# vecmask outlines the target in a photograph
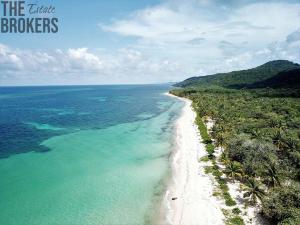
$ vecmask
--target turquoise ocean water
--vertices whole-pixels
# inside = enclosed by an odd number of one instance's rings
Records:
[[[20,87],[0,88],[0,224],[11,225],[42,225],[46,224],[53,225],[60,224],[65,225],[112,224],[150,224],[154,221],[164,188],[164,181],[169,172],[169,158],[172,147],[172,135],[174,122],[179,116],[183,103],[173,98],[163,95],[170,87],[166,85],[146,85],[142,86],[85,86],[53,87]]]

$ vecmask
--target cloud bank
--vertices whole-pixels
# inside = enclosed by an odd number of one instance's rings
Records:
[[[112,55],[105,52],[94,52],[86,48],[72,48],[65,50],[57,49],[51,52],[34,51],[15,49],[4,45],[0,45],[0,84],[7,85],[20,85],[41,84],[45,85],[54,84],[115,84],[129,83],[133,84],[140,83],[146,83],[167,82],[173,79],[173,74],[179,71],[178,65],[167,60],[162,61],[147,57],[137,50],[129,49],[121,49]],[[160,74],[164,74],[162,78]]]

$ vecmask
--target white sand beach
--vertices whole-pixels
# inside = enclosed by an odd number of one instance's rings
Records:
[[[168,212],[167,219],[170,224],[177,225],[206,225],[213,224],[215,225],[224,224],[224,216],[221,210],[220,204],[218,203],[216,198],[212,196],[213,190],[213,183],[212,178],[204,173],[204,165],[199,163],[199,159],[206,154],[205,147],[200,141],[200,137],[197,126],[194,123],[196,115],[191,106],[191,101],[186,99],[181,99],[186,102],[181,116],[178,120],[176,126],[176,151],[174,154],[172,165],[173,171],[173,179],[166,194],[166,200],[168,203]]]

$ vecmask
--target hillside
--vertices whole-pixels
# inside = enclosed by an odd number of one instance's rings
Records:
[[[266,87],[275,88],[300,88],[300,69],[291,69],[293,70],[284,71],[279,73],[273,77],[270,78],[260,82],[256,82],[248,86],[250,88],[262,88]]]
[[[209,86],[218,86],[228,88],[255,88],[272,87],[276,88],[285,87],[299,87],[300,73],[300,65],[286,60],[278,60],[274,61],[271,61],[252,69],[237,71],[226,73],[221,73],[212,75],[197,77],[193,77],[185,80],[175,85],[181,87]]]

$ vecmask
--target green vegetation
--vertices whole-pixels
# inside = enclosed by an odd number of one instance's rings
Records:
[[[239,213],[240,215],[241,211],[239,208],[234,208],[232,211],[233,213],[238,215]]]
[[[281,224],[300,224],[300,199],[299,184],[295,185],[296,184],[289,184],[284,188],[280,187],[276,187],[271,190],[266,198],[262,201],[263,207],[263,213],[270,219],[274,221],[281,221]]]
[[[211,144],[212,142],[212,141],[209,134],[208,135],[207,129],[201,117],[201,115],[200,117],[198,113],[196,119],[196,124],[198,125],[198,129],[199,129],[202,140],[203,143],[205,144]],[[210,145],[210,150],[208,151],[211,151],[212,146]]]
[[[242,168],[240,163],[235,161],[230,161],[226,166],[225,170],[224,171],[224,172],[227,176],[228,177],[232,179],[239,179],[241,178],[243,173]]]
[[[212,166],[206,166],[205,169],[205,173],[211,173],[219,184],[219,187],[218,187],[220,191],[214,191],[213,195],[216,196],[222,196],[225,202],[225,205],[231,207],[236,205],[236,203],[229,193],[229,188],[228,188],[226,179],[222,178],[223,173],[220,170],[220,169],[216,163],[214,155],[215,149],[214,145],[211,138],[206,126],[201,117],[197,113],[196,122],[198,126],[202,140],[202,141],[205,145],[206,150],[208,155],[201,158],[200,161],[204,162],[208,162],[210,159],[212,163]],[[242,218],[238,217],[231,217],[229,213],[227,216],[228,222],[227,220],[228,224],[233,224],[231,225],[238,224],[244,224]],[[240,211],[238,208],[234,208],[235,212]]]
[[[226,224],[229,225],[244,225],[243,219],[239,216],[235,216],[235,217],[230,218]]]
[[[181,87],[200,87],[215,86],[229,88],[246,88],[244,87],[253,88],[270,87],[274,88],[281,87],[293,87],[297,84],[298,88],[300,83],[299,74],[300,65],[284,60],[278,60],[276,61],[272,61],[252,69],[238,71],[234,71],[229,73],[223,73],[207,76],[197,77],[193,77],[186,80],[177,84],[176,86]]]
[[[261,187],[258,181],[256,181],[253,177],[249,177],[251,178],[246,179],[245,186],[246,186],[244,190],[245,192],[243,196],[244,197],[249,197],[250,201],[250,203],[255,204],[257,203],[257,199],[259,199],[261,200],[265,194],[263,189]]]
[[[235,206],[236,204],[236,203],[232,198],[228,192],[223,192],[223,196],[225,200],[225,204],[228,206]]]
[[[172,90],[173,94],[191,99],[198,116],[196,120],[209,157],[214,165],[208,170],[215,176],[227,205],[234,205],[228,192],[226,181],[220,174],[224,173],[231,180],[239,180],[243,185],[244,198],[251,204],[260,204],[262,214],[274,224],[300,224],[300,116],[299,65],[286,61],[273,61],[254,69],[198,78],[193,78],[178,84],[186,88]],[[217,159],[225,165],[225,169],[221,171],[214,161],[215,146],[222,147],[224,153]],[[210,136],[202,120],[209,117],[215,123]],[[239,224],[239,217],[233,216],[228,224]],[[257,87],[261,89],[252,89]]]
[[[200,162],[207,162],[211,159],[207,156],[204,156],[200,158]]]

